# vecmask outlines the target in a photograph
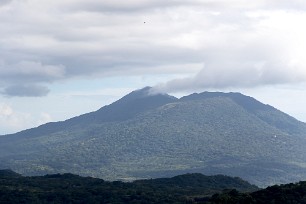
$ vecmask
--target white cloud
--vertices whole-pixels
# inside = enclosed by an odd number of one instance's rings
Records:
[[[16,129],[22,129],[29,126],[31,123],[29,119],[31,118],[29,114],[15,112],[11,106],[7,104],[1,103],[0,106],[0,123],[1,133],[7,133],[12,131]]]
[[[203,48],[203,60],[205,64],[204,68],[193,77],[172,80],[163,84],[159,84],[156,88],[162,91],[173,91],[203,89],[211,88],[242,87],[252,87],[275,84],[298,83],[306,81],[306,59],[303,57],[306,50],[306,29],[302,24],[306,19],[306,13],[277,11],[269,12],[257,11],[259,12],[247,13],[246,17],[248,24],[242,23],[236,26],[232,24],[217,30],[215,37],[220,41],[211,43],[210,48]],[[213,37],[214,30],[208,30],[206,33],[212,32],[208,36]]]
[[[46,112],[36,113],[31,114],[26,112],[15,110],[11,105],[4,103],[0,103],[0,127],[1,131],[0,135],[3,134],[10,133],[23,130],[28,128],[32,128],[33,126],[37,126],[52,121],[52,118],[50,114]]]
[[[13,110],[12,109],[9,105],[5,104],[0,104],[0,117],[8,117],[12,115],[13,114]]]
[[[23,94],[30,96],[43,96],[47,94],[49,84],[77,77],[81,78],[96,77],[153,75],[172,74],[182,73],[182,65],[186,65],[185,72],[187,76],[195,70],[189,70],[188,64],[205,64],[203,70],[194,77],[181,80],[176,80],[167,84],[175,89],[175,84],[179,83],[182,88],[189,89],[195,84],[198,88],[212,87],[241,86],[255,86],[268,84],[291,83],[305,80],[305,60],[304,55],[306,48],[305,38],[306,34],[304,23],[306,19],[306,2],[299,0],[292,1],[260,0],[256,1],[230,0],[194,0],[188,1],[174,0],[170,1],[152,0],[129,0],[122,2],[89,0],[47,1],[30,0],[26,1],[5,1],[0,8],[0,52],[3,62],[0,66],[0,86],[5,94],[16,92],[9,91],[17,87],[35,87],[39,94]],[[16,96],[24,96],[19,92]]]

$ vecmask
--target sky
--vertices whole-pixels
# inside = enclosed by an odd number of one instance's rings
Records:
[[[254,97],[265,104],[269,104],[306,123],[306,56],[306,2],[302,0],[258,0],[254,1],[244,0],[127,0],[123,1],[107,0],[0,0],[0,135],[12,133],[48,122],[64,120],[78,115],[96,110],[103,106],[111,103],[132,91],[147,86],[153,86],[156,91],[180,96],[196,92],[210,91],[239,92]]]

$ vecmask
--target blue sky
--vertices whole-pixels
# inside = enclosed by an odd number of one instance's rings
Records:
[[[306,29],[304,25],[306,21],[306,2],[299,0],[259,0],[250,2],[245,0],[192,0],[188,1],[174,0],[165,1],[157,0],[128,0],[124,1],[70,0],[63,1],[55,0],[1,0],[0,5],[0,134],[11,133],[52,121],[64,120],[77,115],[95,110],[118,99],[131,91],[148,85],[153,86],[160,92],[165,92],[178,96],[194,92],[209,91],[227,91],[240,92],[252,96],[281,110],[301,120],[306,122],[306,111],[304,107],[306,100],[305,86],[306,82]]]

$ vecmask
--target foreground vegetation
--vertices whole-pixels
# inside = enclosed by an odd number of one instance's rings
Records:
[[[234,178],[220,175],[214,176],[205,176],[201,174],[186,174],[169,178],[142,180],[127,183],[119,181],[110,182],[95,178],[87,177],[82,177],[71,174],[59,174],[31,177],[24,177],[10,170],[0,170],[0,203],[147,203],[161,203],[220,204],[255,204],[278,203],[297,203],[301,204],[306,203],[306,181],[300,182],[294,184],[276,185],[261,190],[245,181],[238,178]]]
[[[9,170],[2,170],[0,173],[0,203],[201,203],[209,200],[210,196],[216,193],[221,193],[223,188],[234,188],[244,192],[258,190],[258,188],[238,178],[234,178],[220,175],[216,176],[205,176],[201,174],[187,174],[171,178],[167,178],[144,180],[140,180],[128,183],[118,181],[108,182],[101,179],[86,177],[82,177],[71,174],[60,174],[32,177],[24,177]]]
[[[306,181],[301,181],[301,182],[282,185],[276,185],[269,187],[265,189],[250,193],[240,193],[236,190],[229,190],[220,194],[216,194],[212,196],[209,203],[220,203],[235,204],[239,203],[242,204],[263,204],[272,203],[279,204],[277,203],[292,204],[306,204]]]

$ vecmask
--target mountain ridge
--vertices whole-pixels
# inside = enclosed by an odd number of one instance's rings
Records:
[[[293,117],[280,111],[272,106],[267,104],[263,104],[257,100],[252,97],[244,95],[240,93],[236,92],[222,93],[224,92],[204,92],[200,93],[194,93],[181,98],[179,99],[184,101],[189,100],[198,100],[211,98],[218,97],[226,97],[230,98],[235,102],[243,107],[248,111],[252,113],[269,124],[274,125],[283,130],[288,131],[291,133],[302,133],[298,131],[299,129],[300,128],[295,125],[292,124],[294,123],[298,123],[301,125],[305,125],[306,123],[299,121]],[[264,116],[266,115],[262,115],[259,111],[269,111],[270,114],[277,114],[286,117],[287,121],[270,121]]]

